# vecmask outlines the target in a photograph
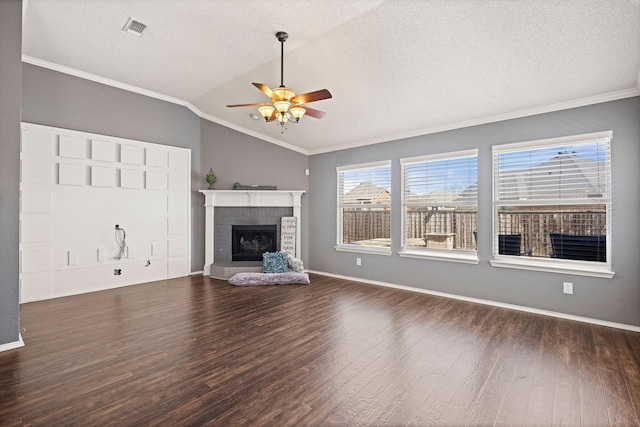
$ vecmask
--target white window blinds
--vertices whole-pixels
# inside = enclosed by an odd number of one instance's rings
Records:
[[[403,187],[404,205],[409,206],[477,206],[477,149],[442,155],[401,160],[403,173]]]
[[[610,197],[610,137],[594,140],[547,146],[498,150],[494,151],[494,172],[497,177],[497,201],[512,203],[519,201],[526,203],[547,204],[569,203],[573,204],[606,202]]]
[[[363,246],[390,248],[391,196],[391,161],[383,162],[337,168],[338,180],[338,230],[337,245],[352,244]]]
[[[403,218],[403,250],[440,249],[463,251],[474,251],[476,247],[477,209],[477,150],[471,150],[405,159],[401,159],[402,170]]]
[[[494,255],[528,255],[532,257],[606,263],[610,265],[611,195],[611,131],[592,134],[572,136],[539,141],[493,146],[493,161],[495,219],[494,232]],[[513,250],[502,244],[507,240],[512,241]]]
[[[365,165],[348,168],[338,168],[339,204],[344,207],[350,206],[359,207],[363,205],[390,205],[391,167],[389,161],[381,164],[374,164],[370,166]]]

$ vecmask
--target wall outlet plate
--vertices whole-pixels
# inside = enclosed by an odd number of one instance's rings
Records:
[[[563,293],[566,294],[573,294],[573,283],[569,282],[563,282]]]

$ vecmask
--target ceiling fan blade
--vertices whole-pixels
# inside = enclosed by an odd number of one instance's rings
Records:
[[[267,122],[270,122],[276,119],[277,110],[274,109],[271,115],[267,120]]]
[[[315,91],[302,94],[296,96],[291,99],[292,102],[301,104],[332,98],[331,93],[326,89]]]
[[[268,103],[251,103],[249,104],[241,104],[227,105],[227,107],[240,107],[257,106],[263,106],[272,105]]]
[[[305,115],[319,119],[323,118],[326,114],[325,112],[315,109],[305,106],[303,107],[306,111]]]
[[[274,95],[272,90],[266,85],[259,83],[255,83],[251,83],[260,90],[266,95],[271,98],[273,98]]]

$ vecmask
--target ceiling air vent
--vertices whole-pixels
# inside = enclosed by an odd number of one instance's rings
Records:
[[[129,18],[123,29],[125,31],[130,34],[137,36],[141,36],[141,35],[143,31],[147,26],[144,24],[138,21]]]

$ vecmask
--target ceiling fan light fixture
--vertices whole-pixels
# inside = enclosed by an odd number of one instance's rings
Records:
[[[288,121],[290,116],[289,113],[283,112],[278,112],[276,116],[279,123],[282,127]]]
[[[295,119],[297,123],[304,115],[306,111],[304,108],[298,105],[293,106],[290,109],[291,114]]]
[[[280,86],[281,87],[273,88],[272,91],[276,99],[290,101],[294,96],[295,98],[296,94],[292,89],[286,87]]]
[[[289,101],[285,100],[280,100],[273,103],[276,110],[280,113],[286,113],[288,110],[291,104]]]
[[[259,111],[263,118],[267,121],[268,121],[272,114],[275,109],[276,108],[270,105],[266,105],[268,106],[262,106],[258,108]]]
[[[332,97],[331,93],[327,89],[323,89],[298,95],[290,88],[284,86],[284,43],[288,37],[287,33],[281,31],[275,34],[281,45],[280,77],[280,86],[273,88],[261,83],[251,83],[264,94],[270,98],[271,103],[234,104],[226,107],[243,107],[256,106],[261,116],[268,122],[277,120],[277,123],[283,127],[285,123],[294,119],[296,124],[305,115],[319,119],[324,117],[325,113],[321,111],[308,107],[303,107],[302,104],[328,99]]]

